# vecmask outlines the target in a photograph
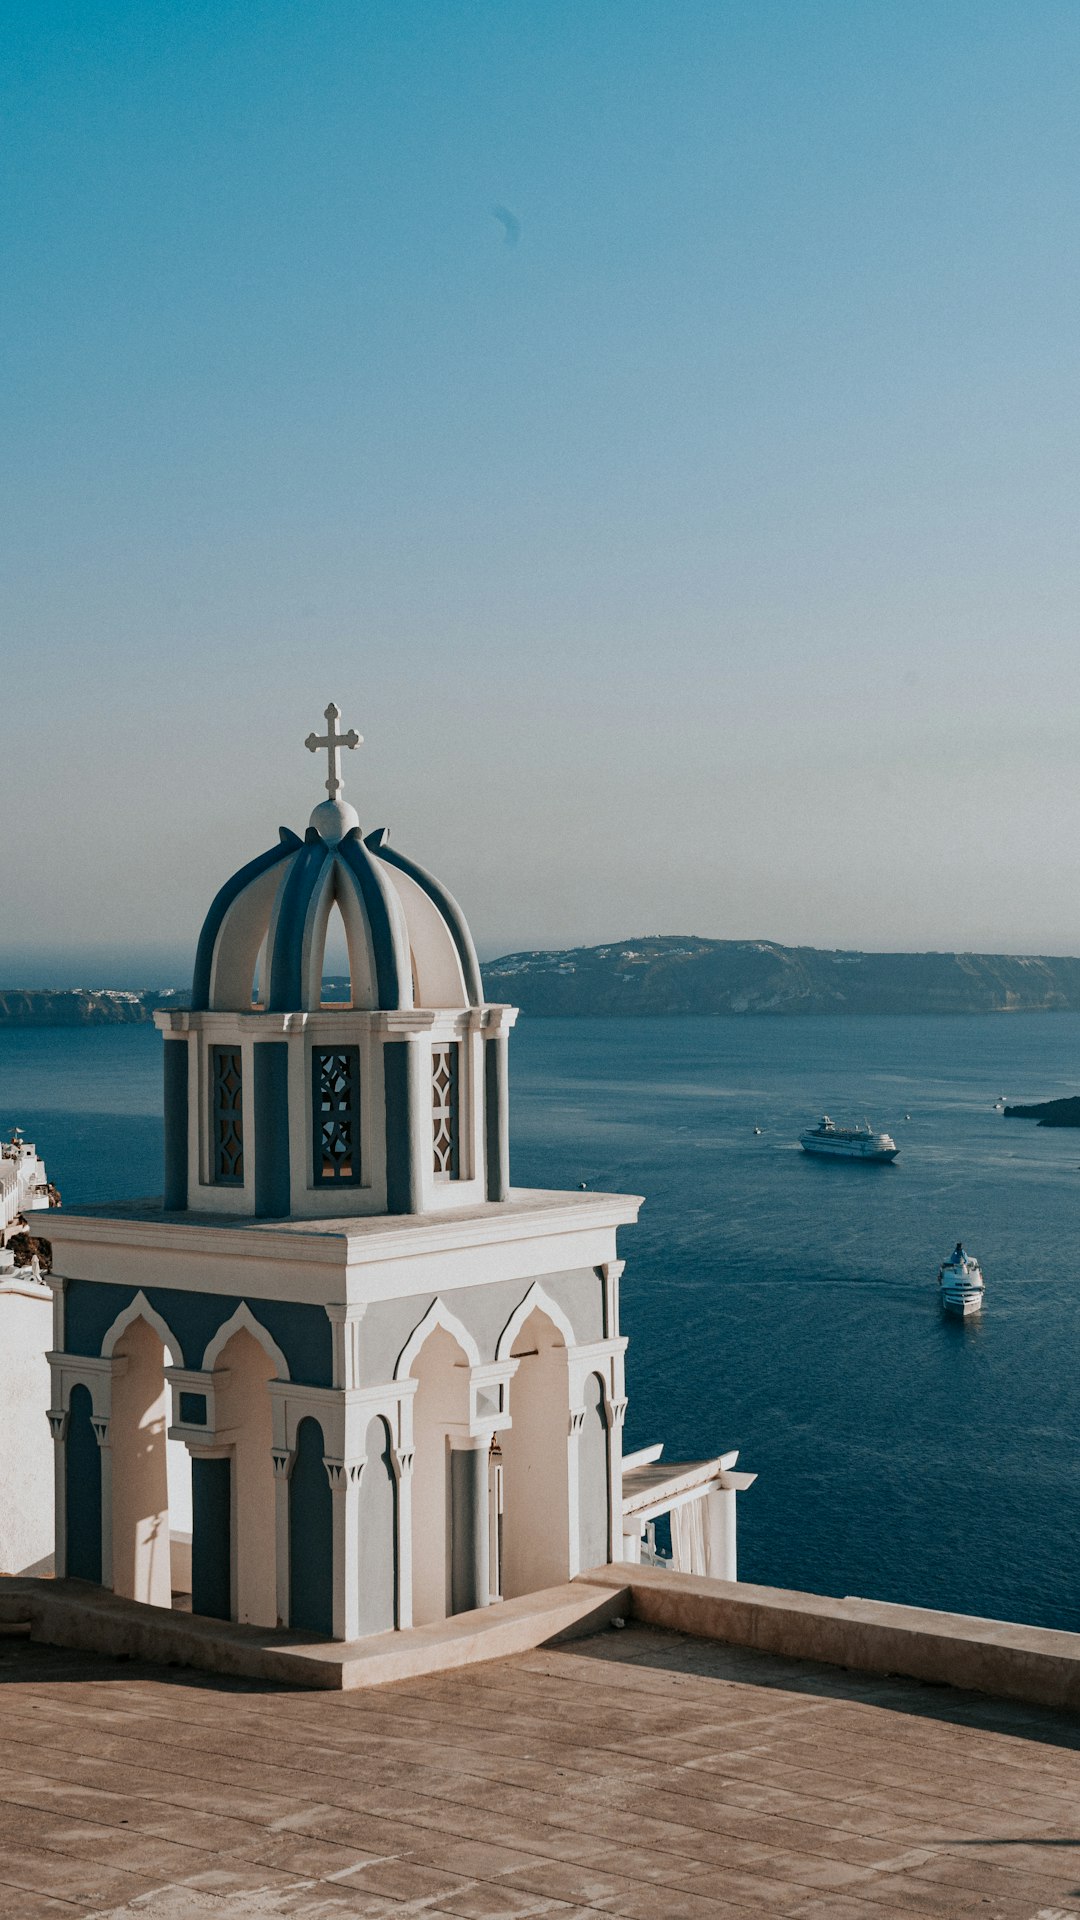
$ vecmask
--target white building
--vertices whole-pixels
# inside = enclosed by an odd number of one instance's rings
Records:
[[[27,1217],[50,1207],[52,1195],[43,1163],[35,1148],[16,1128],[10,1140],[0,1143],[0,1458],[8,1466],[0,1508],[0,1573],[33,1573],[51,1570],[54,1532],[52,1447],[41,1429],[40,1412],[50,1379],[46,1359],[50,1321],[50,1294],[36,1259],[19,1266],[9,1243],[15,1234],[36,1224]]]
[[[200,935],[190,1011],[163,1011],[166,1159],[164,1203],[67,1210],[52,1217],[54,1316],[50,1420],[56,1448],[56,1570],[165,1607],[188,1590],[197,1613],[348,1638],[429,1621],[549,1585],[636,1549],[649,1519],[624,1513],[621,1439],[626,1404],[616,1231],[637,1217],[636,1196],[515,1190],[509,1182],[507,1051],[515,1010],[485,1002],[473,943],[460,908],[442,886],[377,833],[365,835],[340,790],[338,713],[329,707],[327,736],[306,744],[329,751],[328,799],[316,807],[304,838],[289,832],[218,891]],[[349,956],[348,999],[323,1001],[324,958],[331,915],[340,914]],[[719,1543],[725,1459],[689,1471]]]

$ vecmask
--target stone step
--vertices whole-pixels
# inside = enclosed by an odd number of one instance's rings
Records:
[[[350,1690],[438,1673],[596,1631],[625,1609],[625,1590],[578,1581],[451,1617],[443,1622],[346,1643],[307,1639],[303,1634],[238,1625],[125,1600],[89,1583],[0,1577],[0,1627],[29,1622],[31,1638],[46,1644],[157,1663],[186,1665],[224,1674],[314,1689]]]

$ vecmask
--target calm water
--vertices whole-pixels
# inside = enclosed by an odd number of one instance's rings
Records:
[[[735,1447],[760,1480],[740,1502],[740,1570],[744,1578],[838,1594],[859,1594],[1080,1629],[1080,1135],[1005,1121],[990,1109],[997,1096],[1044,1098],[1074,1091],[1080,1078],[1080,1015],[961,1019],[736,1019],[522,1023],[512,1040],[513,1174],[519,1184],[617,1189],[647,1196],[639,1228],[624,1231],[624,1330],[630,1334],[628,1446],[663,1438],[672,1460]],[[152,1029],[0,1032],[0,1125],[23,1124],[70,1203],[158,1190],[160,1041]],[[903,1150],[894,1168],[813,1162],[792,1143],[820,1111],[889,1128]],[[959,1235],[982,1259],[989,1289],[983,1315],[964,1325],[941,1317],[935,1268]]]

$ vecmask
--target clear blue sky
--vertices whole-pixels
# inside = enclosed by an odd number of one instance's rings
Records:
[[[30,4],[10,8],[0,54],[3,410],[0,451],[4,744],[0,978],[27,981],[136,949],[173,974],[219,881],[320,798],[319,773],[301,743],[331,696],[367,737],[347,783],[362,816],[440,872],[464,902],[485,951],[667,930],[875,947],[958,946],[1080,952],[1080,495],[1080,7],[1069,4],[834,0],[545,0]],[[521,221],[514,246],[493,206]]]

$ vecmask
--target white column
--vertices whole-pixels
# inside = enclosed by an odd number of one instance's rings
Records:
[[[279,1626],[288,1626],[290,1622],[290,1579],[289,1482],[294,1457],[291,1449],[275,1446],[272,1451],[275,1486],[275,1561],[277,1622]]]
[[[611,1400],[608,1439],[609,1508],[609,1522],[608,1559],[614,1562],[621,1549],[622,1491],[622,1443],[625,1418],[628,1402],[624,1396]]]
[[[568,1417],[567,1460],[568,1488],[568,1572],[571,1580],[581,1571],[580,1560],[580,1438],[585,1416],[585,1407],[570,1407]]]
[[[709,1486],[706,1496],[706,1550],[708,1574],[710,1578],[737,1581],[736,1521],[736,1490],[718,1485]]]
[[[333,1605],[333,1632],[336,1639],[350,1642],[360,1636],[358,1575],[359,1571],[359,1501],[361,1478],[365,1463],[362,1459],[342,1463],[328,1458],[324,1461],[332,1492],[333,1557],[332,1562]]]
[[[54,1562],[55,1577],[60,1580],[66,1576],[66,1443],[68,1420],[68,1409],[54,1406],[49,1408],[47,1416],[54,1444],[54,1513],[55,1517]]]
[[[113,1584],[112,1451],[109,1436],[109,1418],[95,1413],[90,1418],[100,1454],[101,1509],[101,1585],[111,1590]]]
[[[636,1517],[627,1517],[622,1520],[622,1562],[630,1564],[641,1564],[642,1531],[641,1523]]]
[[[411,1628],[413,1621],[412,1493],[413,1451],[411,1447],[401,1448],[394,1446],[391,1451],[397,1489],[396,1510],[397,1593],[397,1626],[400,1631]]]

